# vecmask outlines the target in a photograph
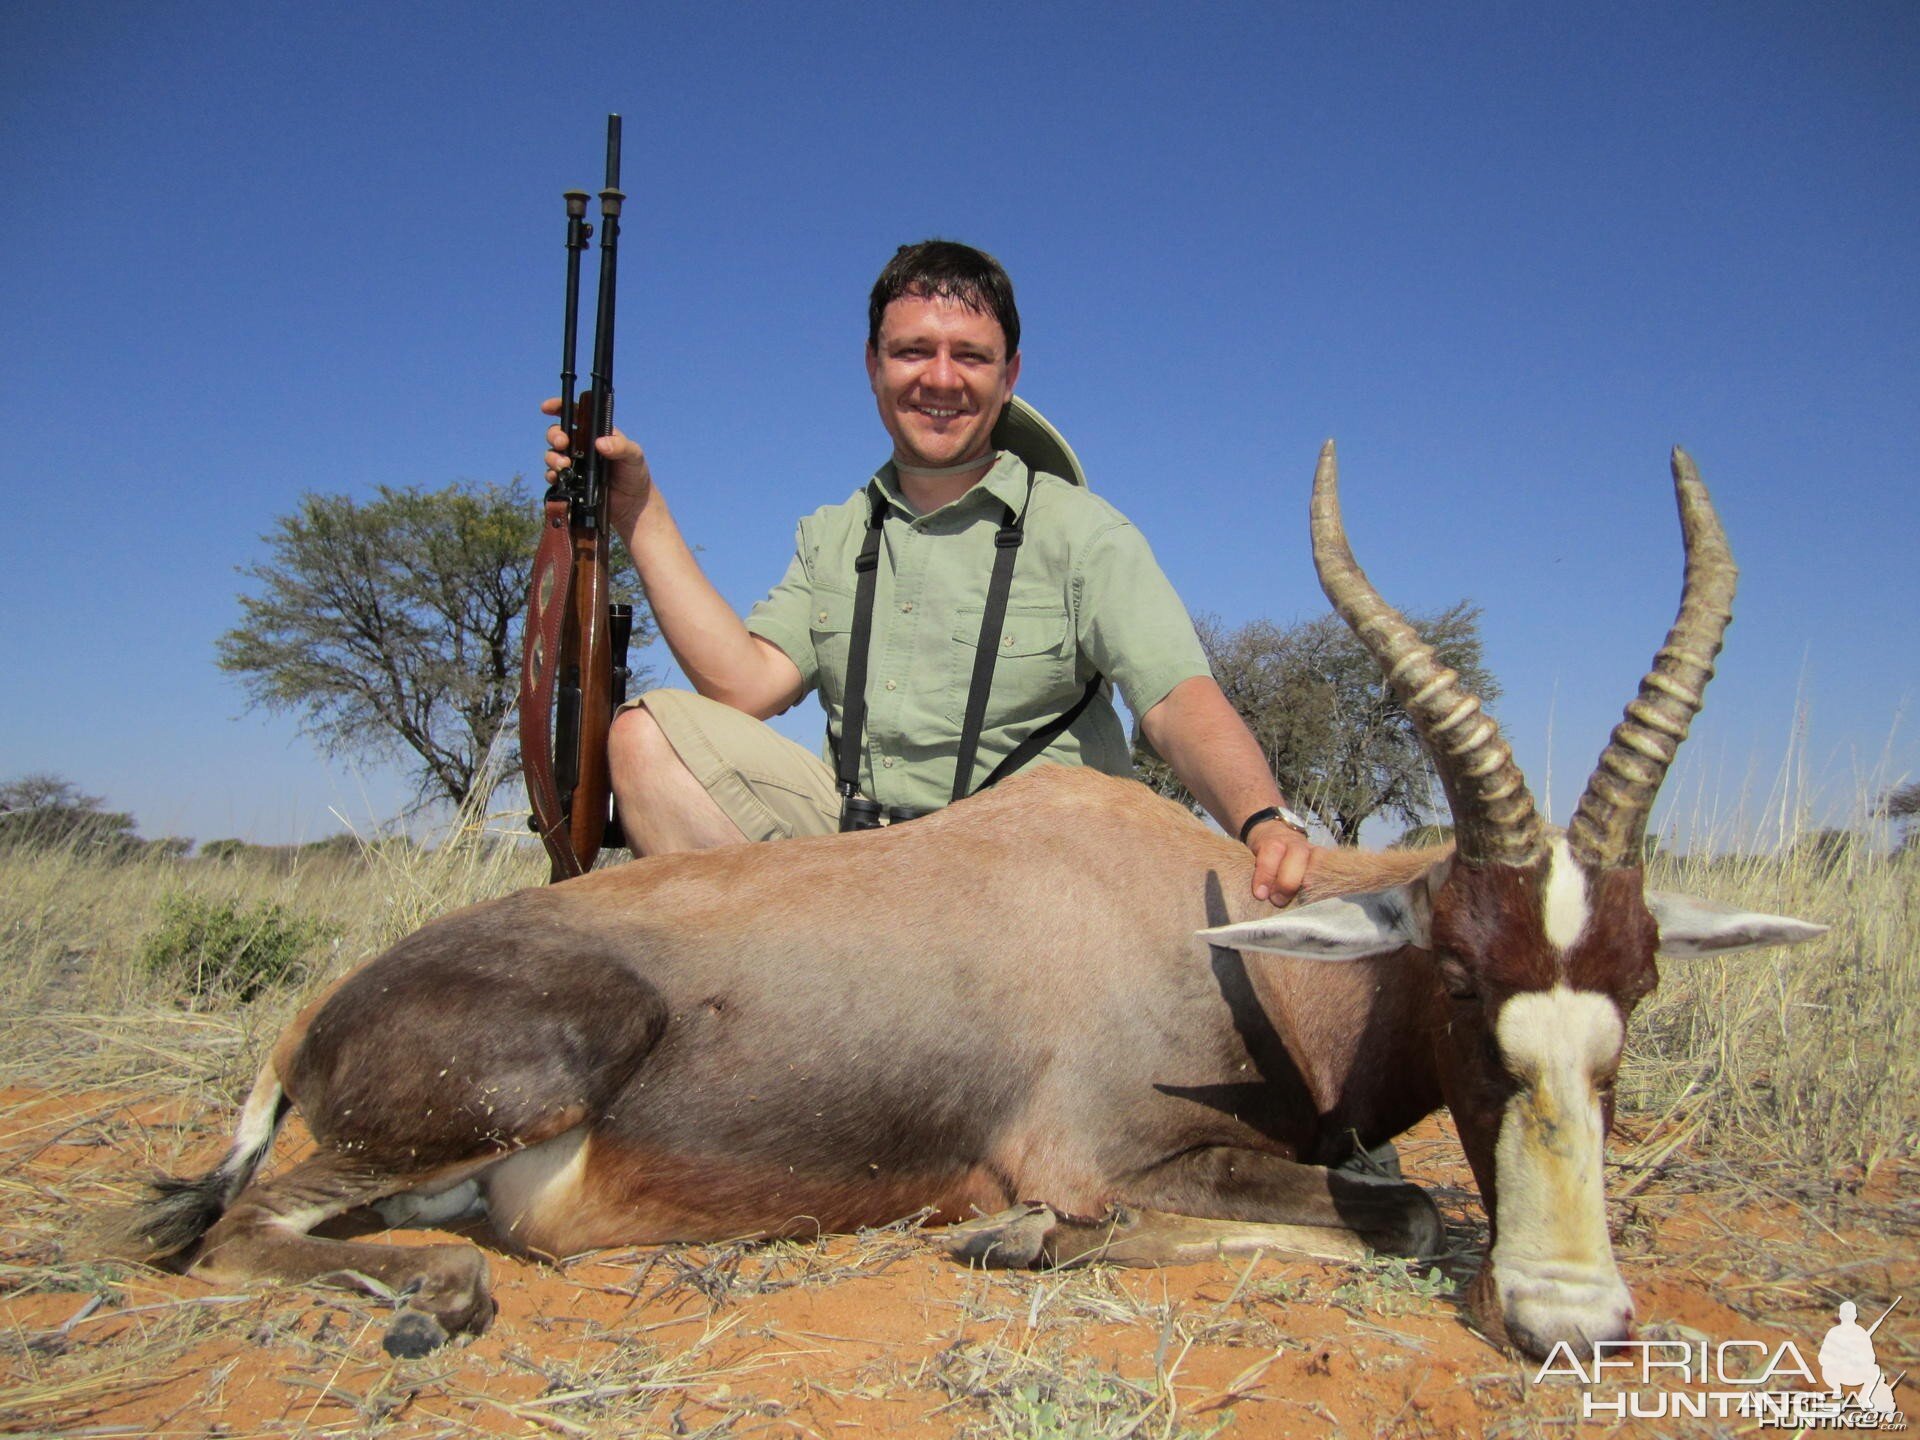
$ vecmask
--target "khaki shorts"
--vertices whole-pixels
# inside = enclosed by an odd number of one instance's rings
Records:
[[[763,722],[729,706],[684,690],[654,690],[620,707],[645,706],[687,768],[733,823],[752,841],[837,833],[841,802],[832,771],[824,761],[776,732]]]

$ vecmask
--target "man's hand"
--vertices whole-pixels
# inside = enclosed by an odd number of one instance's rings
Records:
[[[597,442],[597,452],[610,462],[606,470],[609,484],[610,517],[615,529],[624,535],[629,532],[636,517],[644,509],[653,489],[651,474],[642,448],[617,428]],[[545,458],[546,469],[554,476],[572,465],[566,429],[556,424],[549,427],[546,434],[548,448]],[[591,422],[591,391],[579,398],[576,409],[577,427],[584,435]],[[552,396],[541,404],[542,414],[559,416],[561,399]]]
[[[752,634],[703,573],[670,514],[665,496],[657,493],[643,449],[616,428],[597,442],[598,453],[606,459],[610,527],[628,550],[660,634],[692,687],[700,694],[762,719],[783,711],[797,701],[806,689],[796,664],[771,642]],[[565,429],[555,424],[547,429],[546,467],[556,476],[572,465]],[[591,425],[591,393],[580,397],[577,413],[582,434]],[[549,417],[560,414],[560,400],[550,397],[540,408]]]
[[[1248,818],[1284,803],[1261,748],[1210,675],[1185,679],[1140,718],[1143,736],[1229,836],[1235,835]],[[1269,818],[1247,831],[1246,841],[1256,860],[1251,890],[1256,899],[1283,906],[1291,901],[1302,885],[1313,848],[1304,834],[1278,818]]]
[[[1269,900],[1278,907],[1291,902],[1303,884],[1314,849],[1307,836],[1278,818],[1265,821],[1248,833],[1247,844],[1256,859],[1252,893],[1256,899]]]

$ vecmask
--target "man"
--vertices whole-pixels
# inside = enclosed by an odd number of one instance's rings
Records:
[[[852,499],[802,519],[789,572],[744,623],[709,584],[674,522],[639,446],[618,431],[598,443],[611,464],[610,519],[632,554],[661,634],[696,692],[655,691],[624,707],[610,732],[609,757],[618,808],[635,853],[652,854],[838,830],[843,796],[831,767],[760,723],[818,688],[829,719],[829,754],[848,754],[860,794],[901,818],[945,804],[957,779],[980,644],[998,639],[968,794],[1038,730],[1039,759],[1132,774],[1127,744],[1106,688],[1118,684],[1149,742],[1214,818],[1255,854],[1254,896],[1284,905],[1299,890],[1311,853],[1303,826],[1284,804],[1257,744],[1218,688],[1187,616],[1135,528],[1080,483],[1071,449],[1013,391],[1020,372],[1019,323],[1010,281],[994,258],[963,244],[934,240],[900,248],[870,297],[866,369],[893,456]],[[860,734],[846,735],[860,551],[877,543]],[[1010,529],[1020,531],[1002,625],[981,631],[997,553]],[[548,468],[567,466],[565,431],[549,428]]]
[[[1857,1306],[1849,1299],[1841,1303],[1838,1312],[1838,1323],[1829,1329],[1817,1354],[1822,1376],[1832,1395],[1841,1396],[1850,1391],[1863,1411],[1891,1414],[1895,1409],[1892,1391],[1877,1360],[1872,1335],[1879,1322],[1870,1328],[1857,1324]]]

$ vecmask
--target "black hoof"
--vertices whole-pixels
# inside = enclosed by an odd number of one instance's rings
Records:
[[[1391,1141],[1386,1141],[1369,1150],[1356,1145],[1346,1158],[1333,1168],[1366,1177],[1402,1182],[1404,1177],[1397,1148]]]
[[[1392,1225],[1382,1227],[1379,1231],[1365,1234],[1368,1243],[1378,1253],[1420,1260],[1431,1260],[1442,1256],[1447,1250],[1445,1223],[1433,1200],[1420,1187],[1410,1184],[1392,1185],[1400,1202],[1400,1211]]]
[[[429,1354],[446,1344],[450,1338],[447,1331],[438,1320],[423,1311],[406,1309],[397,1316],[383,1339],[383,1349],[390,1355],[400,1358],[418,1358]]]

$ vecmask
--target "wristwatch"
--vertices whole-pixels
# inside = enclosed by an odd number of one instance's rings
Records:
[[[1304,836],[1308,834],[1308,821],[1284,805],[1264,807],[1246,818],[1239,830],[1239,841],[1244,844],[1255,827],[1267,821],[1276,819],[1298,831]]]

